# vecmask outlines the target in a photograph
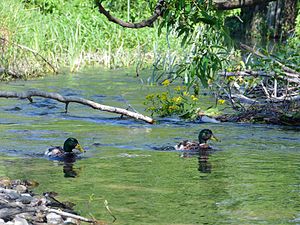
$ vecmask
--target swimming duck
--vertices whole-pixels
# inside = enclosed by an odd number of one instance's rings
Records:
[[[64,143],[63,147],[59,146],[49,148],[45,153],[46,156],[51,157],[62,157],[70,155],[75,155],[79,153],[77,152],[73,152],[74,149],[76,149],[80,151],[81,153],[86,151],[80,146],[80,145],[77,139],[73,138],[68,138]]]
[[[215,137],[210,129],[204,129],[200,131],[198,137],[199,142],[194,141],[190,141],[186,140],[181,142],[175,146],[175,149],[178,150],[192,150],[207,149],[211,149],[211,148],[207,143],[208,140],[213,140],[217,141],[219,140]]]

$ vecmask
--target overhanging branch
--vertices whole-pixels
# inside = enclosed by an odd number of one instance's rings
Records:
[[[71,102],[80,104],[88,106],[95,109],[108,112],[115,113],[130,117],[136,119],[144,121],[153,125],[154,121],[151,117],[145,116],[136,112],[129,111],[125,109],[100,104],[96,102],[82,98],[74,97],[69,97],[63,96],[57,93],[46,92],[37,90],[30,90],[32,91],[18,92],[0,91],[0,98],[11,98],[28,99],[31,103],[32,101],[32,97],[39,97],[53,99],[66,104],[66,111],[67,113],[68,106]]]
[[[100,13],[104,15],[108,20],[121,26],[127,28],[134,28],[153,27],[153,23],[161,16],[164,10],[165,5],[165,1],[163,0],[159,0],[155,8],[153,15],[147,19],[137,23],[134,23],[126,22],[111,15],[110,12],[105,9],[102,5],[100,1],[96,1],[97,6]]]
[[[240,8],[254,6],[260,4],[266,4],[272,1],[276,1],[274,0],[213,0],[213,5],[216,9],[221,10],[228,10]]]

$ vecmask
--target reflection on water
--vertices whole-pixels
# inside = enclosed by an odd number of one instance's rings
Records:
[[[79,174],[80,169],[77,168],[76,170],[74,167],[74,163],[70,163],[64,162],[63,169],[64,177],[69,178],[74,178],[78,176]]]
[[[198,161],[199,165],[198,169],[200,172],[207,173],[211,173],[212,169],[212,166],[210,162],[209,161],[209,157],[210,153],[212,150],[205,149],[201,149],[199,150]]]
[[[68,156],[64,157],[63,163],[63,169],[64,177],[69,178],[74,178],[78,176],[79,174],[80,169],[78,168],[76,168],[75,170],[74,165],[76,161],[76,155],[74,154],[68,154]]]
[[[73,178],[78,177],[81,170],[81,168],[75,166],[78,159],[81,159],[77,154],[73,153],[67,153],[62,156],[58,157],[52,157],[50,160],[57,163],[54,163],[58,166],[62,166],[63,169],[62,170],[65,178]]]
[[[197,158],[198,160],[198,171],[202,173],[211,173],[212,171],[212,165],[210,161],[209,163],[209,158],[210,154],[215,150],[211,149],[197,149],[199,150],[186,151],[182,151],[180,155],[180,157],[185,158],[191,158],[189,157]]]
[[[25,101],[12,99],[0,99],[0,130],[1,136],[0,159],[0,176],[7,176],[16,179],[36,180],[40,185],[34,190],[40,193],[52,191],[58,192],[58,201],[70,201],[76,203],[75,210],[87,218],[92,214],[95,218],[111,222],[111,217],[102,204],[107,200],[113,213],[117,218],[116,224],[138,225],[143,224],[154,225],[177,224],[224,224],[228,225],[247,224],[299,224],[300,179],[300,143],[299,128],[288,128],[276,126],[221,123],[215,124],[192,123],[171,118],[160,120],[154,126],[130,119],[121,120],[118,115],[109,114],[71,103],[68,114],[64,114],[64,104],[35,98],[35,104],[29,104]],[[132,77],[121,71],[114,72],[93,71],[80,75],[50,77],[34,81],[28,81],[21,85],[16,82],[9,84],[1,84],[1,90],[26,90],[33,88],[95,100],[104,104],[126,108],[127,104],[119,99],[124,99],[139,112],[144,112],[143,102],[147,94],[161,88],[142,86]],[[214,143],[214,147],[223,151],[204,151],[188,157],[179,157],[177,151],[167,151],[153,150],[155,146],[173,146],[181,140],[192,139],[204,128],[210,128],[223,142]],[[54,162],[43,157],[45,150],[54,143],[59,143],[69,136],[75,136],[88,150],[80,160],[72,158],[66,161]],[[201,108],[209,107],[212,101],[207,97],[201,101]]]

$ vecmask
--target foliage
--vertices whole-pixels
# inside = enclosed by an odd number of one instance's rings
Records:
[[[181,78],[186,84],[190,86],[195,84],[199,85],[200,83],[206,87],[208,86],[208,82],[216,77],[217,72],[226,64],[228,55],[228,50],[226,46],[229,42],[226,31],[223,25],[224,23],[224,16],[220,13],[210,9],[210,5],[203,1],[171,1],[167,1],[167,7],[159,27],[159,32],[162,27],[165,27],[169,33],[175,33],[177,38],[181,38],[181,46],[187,50],[185,57],[178,60],[174,66],[177,70],[173,75],[173,79]]]
[[[129,22],[139,22],[140,20],[145,19],[150,16],[153,12],[153,6],[155,3],[155,1],[151,2],[152,1],[139,1],[121,0],[115,1],[111,0],[109,1],[104,1],[106,4],[106,8],[115,16]]]
[[[138,63],[141,64],[143,60],[149,62],[153,59],[153,49],[159,52],[166,48],[165,42],[157,37],[157,34],[151,29],[142,29],[138,30],[128,29],[122,29],[117,25],[110,22],[96,10],[93,0],[63,0],[25,0],[21,2],[16,0],[2,0],[0,3],[0,12],[1,14],[0,27],[1,36],[5,33],[1,31],[6,29],[10,42],[23,45],[38,52],[42,55],[50,62],[58,68],[69,67],[71,71],[75,71],[85,65],[103,65],[110,68],[123,67],[134,65]],[[19,55],[11,45],[10,50],[5,53],[0,62],[0,66],[11,68],[13,63],[9,60],[15,55]],[[40,74],[41,70],[32,70],[28,70],[29,75]],[[31,65],[36,64],[35,59],[30,59],[26,64]],[[24,61],[21,55],[16,61]],[[122,15],[126,15],[125,11]]]
[[[218,78],[217,73],[223,68],[227,66],[232,52],[230,51],[231,43],[224,25],[224,21],[225,15],[210,9],[210,5],[205,1],[179,1],[169,0],[166,5],[166,9],[160,22],[159,28],[159,32],[165,27],[171,40],[173,34],[180,43],[184,53],[180,57],[169,52],[163,59],[159,57],[155,64],[155,69],[150,81],[160,83],[167,79],[171,81],[178,80],[184,84],[179,92],[175,90],[174,94],[169,91],[148,96],[147,101],[149,106],[148,110],[161,116],[178,115],[182,117],[191,118],[196,117],[199,110],[199,89],[203,86],[207,88]]]
[[[170,87],[170,80],[166,80],[162,83],[167,89],[167,91],[157,94],[151,94],[147,96],[145,104],[147,105],[146,111],[150,111],[153,116],[154,113],[162,117],[174,115],[178,115],[183,118],[191,118],[196,116],[199,110],[198,99],[195,95],[188,94],[186,86],[177,86],[173,88]]]
[[[213,116],[219,115],[219,107],[211,106],[206,110],[200,107],[200,99],[193,94],[189,93],[186,85],[182,85],[172,86],[169,79],[167,79],[161,83],[166,89],[166,91],[159,93],[151,94],[147,95],[146,100],[144,104],[147,106],[146,111],[150,111],[152,115],[155,114],[161,117],[171,116],[175,115],[181,117],[179,118],[185,119],[194,120],[202,113]],[[221,105],[225,103],[224,99],[217,102]]]

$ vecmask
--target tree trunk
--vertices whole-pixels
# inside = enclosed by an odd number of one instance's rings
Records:
[[[284,36],[288,36],[295,27],[295,23],[297,12],[297,0],[285,0],[284,3],[284,16],[283,27],[282,31],[284,35]]]
[[[241,19],[244,21],[243,26],[243,33],[245,34],[245,38],[246,40],[250,40],[251,43],[255,42],[256,43],[259,41],[263,41],[266,34],[265,35],[266,29],[266,22],[267,8],[267,4],[261,4],[256,6],[246,7],[241,9]]]
[[[235,17],[228,20],[229,27],[235,27],[235,30],[231,30],[232,34],[238,34],[241,36],[239,38],[244,41],[246,40],[254,44],[262,44],[266,42],[264,41],[271,38],[276,39],[285,40],[291,33],[295,27],[295,23],[297,11],[297,0],[278,0],[271,2],[266,2],[259,4],[251,6],[241,8],[241,21],[238,21]],[[241,26],[236,26],[238,24]],[[233,23],[235,26],[232,26]]]

